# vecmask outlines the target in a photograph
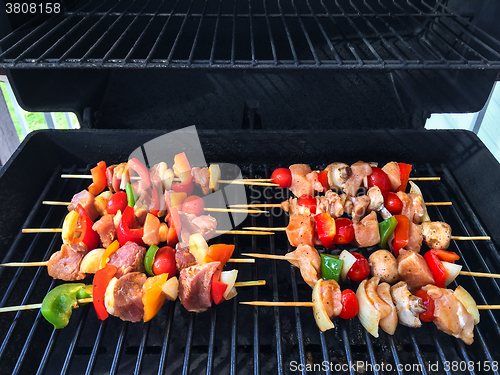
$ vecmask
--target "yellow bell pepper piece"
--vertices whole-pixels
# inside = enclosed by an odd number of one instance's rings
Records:
[[[80,215],[75,211],[70,211],[66,216],[63,223],[62,230],[62,238],[64,243],[66,243],[72,241],[75,235],[75,232],[78,226],[78,221],[80,217]]]
[[[168,274],[164,273],[147,279],[144,285],[144,292],[142,300],[144,307],[144,315],[143,319],[145,323],[146,322],[152,319],[158,312],[162,306],[166,298],[166,296],[162,289],[162,285],[166,283],[168,278]]]
[[[99,269],[103,269],[107,264],[109,260],[109,257],[120,248],[120,243],[116,240],[110,244],[106,249],[103,254],[100,262]]]

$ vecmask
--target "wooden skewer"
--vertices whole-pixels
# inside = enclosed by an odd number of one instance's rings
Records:
[[[312,307],[314,306],[313,302],[287,302],[275,301],[277,302],[269,301],[250,301],[246,302],[239,302],[244,305],[261,306],[265,306],[274,307],[274,306],[281,307],[287,306],[298,307]],[[477,305],[478,310],[485,310],[500,309],[500,305]]]
[[[12,262],[8,263],[0,264],[0,266],[7,267],[36,267],[36,266],[40,267],[47,266],[48,262],[49,261],[43,261],[39,262]],[[255,263],[255,259],[235,258],[231,258],[226,262],[237,263]]]
[[[258,231],[262,230],[263,231],[286,231],[286,227],[278,227],[274,228],[266,227],[245,227],[241,229],[247,230]]]
[[[244,213],[268,213],[268,211],[258,210],[252,210],[233,208],[204,208],[205,211],[210,212],[223,212]],[[42,201],[42,204],[47,205],[53,205],[66,206],[70,205],[70,202],[54,201]]]
[[[216,233],[219,234],[232,234],[251,235],[271,235],[275,234],[274,232],[262,231],[256,231],[236,230],[230,230],[226,231],[222,230],[216,230]]]
[[[42,303],[37,303],[39,304],[34,304],[14,306],[0,308],[0,313],[5,312],[10,312],[24,310],[40,309],[42,307]],[[255,281],[236,282],[234,285],[236,287],[259,286],[266,285],[266,280],[257,280]],[[79,304],[92,303],[94,298],[90,298],[81,299],[77,300],[78,305]]]
[[[410,177],[409,180],[412,181],[439,181],[442,179],[439,177]]]
[[[235,180],[220,180],[218,181],[219,183],[228,184],[250,185],[259,186],[271,186],[275,187],[280,185],[268,182],[262,182],[251,180],[237,179]]]
[[[23,230],[22,228],[22,233],[62,233],[62,228],[24,228]]]
[[[230,205],[230,207],[239,208],[277,208],[281,207],[281,204],[277,203],[279,204],[240,204]],[[425,202],[426,206],[451,206],[453,202]]]
[[[478,310],[485,310],[500,309],[500,305],[479,305],[477,306]]]

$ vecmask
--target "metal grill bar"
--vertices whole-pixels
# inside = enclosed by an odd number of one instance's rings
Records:
[[[89,375],[93,373],[98,353],[98,351],[101,346],[102,340],[109,320],[105,320],[100,323],[98,334],[95,341],[88,363],[86,370],[85,375]]]
[[[475,14],[458,14],[440,0],[434,8],[424,0],[363,2],[338,0],[326,3],[321,0],[309,0],[299,7],[295,0],[276,0],[272,1],[248,0],[246,12],[237,12],[237,2],[233,1],[233,11],[227,11],[230,1],[217,0],[209,1],[193,0],[177,12],[179,0],[170,11],[164,9],[165,0],[151,0],[142,4],[135,0],[125,0],[121,2],[88,2],[81,9],[68,11],[32,29],[25,36],[15,31],[0,40],[0,68],[70,68],[75,67],[98,68],[170,67],[261,68],[295,68],[348,69],[353,68],[376,69],[500,69],[500,41],[472,23]],[[160,49],[169,27],[179,20],[181,24],[171,47]],[[270,41],[271,55],[266,50],[257,24],[266,25]],[[214,34],[203,33],[202,29],[209,19],[214,20]],[[133,34],[139,35],[131,48],[122,48]],[[229,45],[217,42],[218,37],[233,38]],[[126,17],[131,19],[123,31],[118,30]],[[162,27],[155,39],[153,35],[155,25]],[[232,27],[221,20],[233,20]],[[83,32],[80,37],[72,41],[77,32]],[[94,41],[95,33],[102,29],[99,37]],[[226,53],[230,53],[228,58],[216,58]],[[190,51],[189,55],[183,57],[181,51]],[[216,13],[211,5],[216,1]],[[212,48],[197,48],[209,44]],[[325,24],[329,19],[333,27]],[[348,50],[352,56],[344,56]],[[470,54],[466,59],[463,52]],[[277,20],[282,21],[278,28]],[[58,39],[53,39],[62,32]]]

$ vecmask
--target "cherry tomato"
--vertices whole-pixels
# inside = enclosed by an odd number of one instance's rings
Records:
[[[184,200],[182,207],[182,212],[192,214],[199,216],[203,214],[204,212],[204,202],[202,198],[198,196],[193,195],[188,197]]]
[[[358,300],[355,293],[351,289],[347,289],[341,292],[341,296],[342,310],[340,314],[339,313],[340,318],[345,319],[352,319],[358,314],[359,310],[359,305]]]
[[[370,188],[374,186],[378,186],[383,194],[391,191],[391,186],[389,178],[385,172],[381,169],[377,167],[372,167],[372,172],[373,173],[368,176],[368,187]]]
[[[316,212],[317,205],[316,198],[310,195],[304,194],[297,199],[297,204],[304,207],[308,208],[311,214],[315,214]]]
[[[399,213],[403,208],[403,203],[396,193],[391,192],[387,192],[384,196],[384,204],[387,209],[390,213]]]
[[[173,183],[171,187],[174,192],[185,192],[189,197],[192,193],[194,188],[194,185],[192,181],[188,181],[190,182],[182,183]]]
[[[119,209],[123,214],[123,212],[126,207],[128,203],[127,200],[127,196],[125,192],[123,191],[119,191],[112,195],[112,197],[108,200],[106,208],[107,213],[114,215],[116,214]]]
[[[292,184],[292,178],[291,171],[287,168],[278,168],[272,173],[271,178],[272,183],[278,184],[281,188],[289,188]]]
[[[419,314],[419,317],[421,321],[426,322],[430,322],[434,320],[434,303],[433,299],[429,296],[427,292],[423,290],[419,290],[414,293],[415,296],[422,298],[423,304],[427,311],[424,312]]]
[[[362,255],[358,253],[352,252],[351,254],[357,258],[356,262],[353,264],[347,274],[350,279],[354,281],[360,281],[366,279],[370,273],[370,269],[369,264],[366,258]]]
[[[335,220],[336,230],[336,234],[333,241],[337,244],[345,244],[349,243],[353,240],[355,235],[352,221],[347,218],[337,218]]]
[[[319,181],[322,185],[325,191],[329,190],[330,188],[328,180],[328,171],[326,170],[322,170],[318,175],[318,179]]]
[[[164,273],[168,273],[169,278],[175,275],[177,272],[175,257],[175,249],[169,246],[165,246],[157,250],[153,264],[153,271],[155,275],[159,275]]]

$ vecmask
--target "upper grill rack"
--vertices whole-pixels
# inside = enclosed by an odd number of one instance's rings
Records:
[[[147,323],[128,323],[112,317],[104,322],[98,321],[89,305],[75,310],[69,326],[59,331],[51,329],[38,311],[27,311],[0,315],[0,357],[3,373],[117,374],[121,373],[148,374],[228,373],[232,374],[289,373],[301,365],[329,363],[327,367],[317,367],[315,372],[328,374],[354,372],[411,374],[447,373],[445,363],[473,362],[476,366],[452,373],[479,373],[487,362],[491,367],[500,356],[500,349],[494,344],[500,338],[499,313],[495,311],[481,311],[481,322],[475,329],[475,342],[471,347],[439,331],[429,323],[417,330],[399,326],[394,337],[383,334],[376,340],[364,330],[356,319],[349,321],[335,320],[336,328],[325,333],[318,332],[310,308],[270,308],[239,306],[238,301],[255,300],[308,301],[311,297],[311,289],[301,279],[300,274],[286,262],[263,260],[253,265],[240,265],[240,279],[267,279],[267,287],[241,289],[237,297],[202,314],[187,313],[178,303],[167,303],[155,319]],[[487,234],[445,164],[416,166],[414,176],[442,175],[442,182],[421,183],[424,196],[430,201],[449,200],[454,204],[450,207],[431,207],[430,214],[433,219],[448,221],[457,235]],[[56,283],[47,276],[43,268],[0,269],[0,306],[39,302]],[[61,225],[65,210],[40,205],[44,199],[65,199],[86,186],[84,181],[60,181],[62,165],[55,170],[24,225],[47,227]],[[60,235],[24,235],[20,233],[2,261],[47,259],[60,245]],[[500,255],[492,243],[461,242],[453,244],[452,250],[457,251],[466,270],[497,272],[500,268]],[[287,251],[286,236],[282,233],[271,237],[254,236],[250,238],[228,237],[226,242],[233,241],[240,252],[246,251],[282,254]],[[497,280],[466,277],[459,277],[459,281],[473,296],[479,304],[495,304],[500,300],[500,288]],[[249,217],[250,225],[281,226],[286,222],[281,211],[278,216]],[[242,168],[251,177],[269,176],[274,165],[247,165]],[[282,198],[268,194],[259,194],[260,188],[252,191],[248,200],[273,203]],[[73,169],[69,172],[84,173],[89,169]],[[356,285],[351,282],[341,287],[355,289]],[[493,373],[500,374],[495,366]],[[380,370],[383,363],[386,371]]]
[[[226,0],[199,0],[183,1],[151,0],[146,2],[134,0],[114,1],[89,0],[63,12],[38,25],[34,20],[0,40],[0,68],[150,68],[154,67],[233,68],[324,68],[347,69],[357,68],[380,69],[500,69],[500,41],[474,24],[474,14],[463,14],[453,11],[446,1],[419,0],[399,1],[358,2],[346,0],[297,2],[293,0],[254,1],[242,2]]]

